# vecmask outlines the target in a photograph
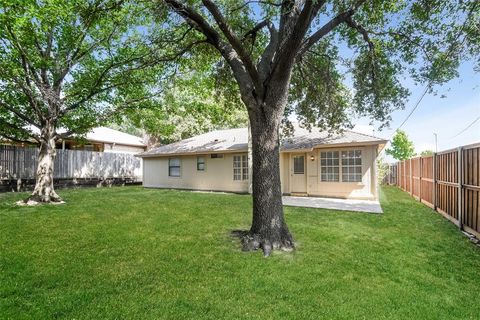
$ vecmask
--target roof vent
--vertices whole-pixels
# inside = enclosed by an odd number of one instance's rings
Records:
[[[215,139],[214,142],[218,142],[219,140],[220,139]]]

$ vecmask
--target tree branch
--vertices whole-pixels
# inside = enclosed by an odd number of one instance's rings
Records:
[[[203,3],[208,10],[212,15],[220,29],[240,58],[248,72],[252,80],[256,85],[258,89],[260,86],[258,72],[249,55],[238,38],[227,24],[225,19],[220,11],[216,5],[210,0],[202,0]]]
[[[0,132],[0,136],[10,141],[23,144],[31,144],[32,142],[33,141],[24,140],[14,137],[10,135],[5,134]],[[38,140],[34,139],[35,140],[38,142],[39,142]]]
[[[250,0],[252,1],[247,1],[241,5],[230,10],[230,13],[234,13],[236,11],[240,10],[249,5],[253,3],[265,4],[273,6],[277,6],[277,7],[281,6],[283,1],[281,3],[277,3],[266,1],[254,0]]]
[[[301,49],[298,54],[301,56],[311,47],[322,38],[325,36],[335,28],[342,23],[346,22],[349,17],[353,16],[358,9],[366,0],[358,0],[354,6],[350,9],[339,14],[324,25],[304,41]]]
[[[33,119],[29,118],[20,112],[16,110],[12,107],[5,103],[1,101],[0,102],[0,106],[15,114],[18,117],[24,121],[38,128],[41,128],[40,124],[36,123]]]
[[[278,45],[279,37],[278,32],[275,28],[272,22],[268,23],[268,27],[270,34],[270,40],[263,53],[257,66],[262,83],[265,81],[271,69],[271,65],[275,55]]]
[[[39,136],[28,130],[8,122],[0,118],[0,123],[3,128],[7,127],[15,131],[18,131],[23,133],[23,134],[32,138],[38,142],[40,142],[40,140]],[[0,136],[1,136],[5,137],[14,141],[20,142],[22,143],[27,141],[20,140],[0,130]]]
[[[262,28],[271,24],[270,20],[266,19],[257,24],[256,26],[244,34],[242,40],[244,40],[248,37],[250,36],[255,37],[259,30],[263,29]]]
[[[350,27],[358,31],[362,36],[365,42],[367,42],[372,61],[371,60],[370,71],[372,79],[372,83],[373,85],[376,81],[375,58],[375,46],[373,42],[372,42],[366,29],[355,21],[353,19],[350,15],[345,21],[349,27]]]
[[[227,62],[229,64],[238,83],[242,98],[250,100],[255,98],[253,94],[254,84],[242,61],[238,56],[238,55],[230,44],[223,41],[220,36],[200,14],[190,7],[177,0],[163,0],[169,6],[187,22],[188,24],[201,33],[205,35],[209,43],[217,49]]]

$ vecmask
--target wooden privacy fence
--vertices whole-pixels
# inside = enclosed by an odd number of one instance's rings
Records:
[[[381,183],[384,185],[397,185],[397,170],[398,172],[397,165],[395,164],[389,164],[391,165],[387,165],[386,171],[383,177],[382,178]]]
[[[132,154],[116,153],[107,153],[87,151],[67,150],[57,150],[57,153],[54,166],[54,179],[101,179],[118,178],[140,180],[142,175],[141,160]],[[35,174],[38,156],[38,149],[31,147],[21,147],[6,145],[0,145],[0,180],[35,179]]]
[[[406,160],[397,163],[397,185],[406,192],[410,193],[413,197],[437,211],[466,231],[471,233],[480,239],[480,144],[474,144],[440,152],[428,157],[419,157]]]

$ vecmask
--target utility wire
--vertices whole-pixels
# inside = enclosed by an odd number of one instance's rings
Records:
[[[419,98],[414,106],[410,112],[404,120],[391,135],[388,140],[392,140],[391,139],[396,132],[405,124],[417,108],[420,104],[423,99],[429,90],[430,86],[430,82],[424,89],[423,93],[422,94]]]
[[[408,120],[414,112],[418,107],[423,99],[430,89],[432,84],[432,80],[429,80],[422,94],[410,112],[400,126],[398,126],[396,130],[394,130],[388,140],[390,141],[395,134]],[[446,55],[445,56],[444,55],[442,60],[445,61],[447,58],[453,51],[453,50],[457,45],[457,41],[460,37],[471,14],[473,12],[477,5],[480,1],[478,1],[474,3],[474,4],[467,15],[461,29],[458,34],[454,43],[450,46],[448,51]],[[464,37],[462,41],[462,43],[464,42],[466,37]],[[477,119],[473,122],[475,123],[478,119]]]
[[[449,140],[453,139],[460,135],[466,131],[471,127],[479,120],[480,120],[480,116],[479,116],[465,128],[457,134],[454,136],[448,139]]]

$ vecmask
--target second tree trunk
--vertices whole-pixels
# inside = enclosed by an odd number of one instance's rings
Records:
[[[36,182],[34,190],[30,196],[24,201],[31,201],[47,203],[54,202],[59,202],[63,200],[57,195],[54,189],[54,163],[56,154],[55,141],[53,134],[54,128],[42,128],[41,140],[36,175]]]

